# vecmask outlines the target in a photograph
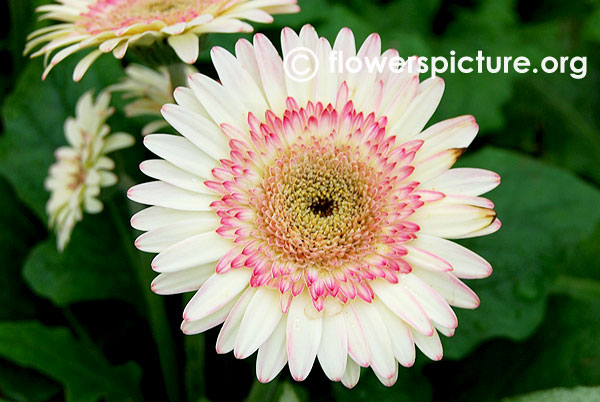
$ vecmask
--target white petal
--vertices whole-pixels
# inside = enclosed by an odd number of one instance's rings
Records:
[[[193,74],[189,80],[189,85],[193,92],[214,121],[219,125],[224,123],[231,124],[241,129],[247,129],[247,110],[243,104],[238,100],[238,96],[230,91],[222,85],[210,78],[202,74]]]
[[[454,312],[443,298],[429,286],[415,275],[405,275],[402,279],[406,287],[417,301],[428,317],[437,323],[449,328],[456,328],[458,324],[457,318]]]
[[[61,61],[70,55],[81,49],[80,43],[76,43],[69,46],[60,50],[60,51],[56,53],[48,65],[43,72],[42,76],[42,80],[45,80],[48,75],[53,68]],[[35,53],[31,56],[33,57],[37,54]],[[75,38],[71,39],[75,41]],[[50,53],[45,53],[48,54]]]
[[[144,231],[148,231],[172,224],[183,222],[192,219],[203,217],[207,219],[216,215],[213,211],[201,212],[189,211],[185,211],[153,206],[144,209],[134,215],[131,219],[131,224],[133,228]]]
[[[420,332],[427,334],[431,334],[434,330],[433,326],[429,318],[423,309],[415,299],[408,291],[405,286],[401,281],[395,285],[382,280],[375,280],[370,283],[375,294],[392,312],[400,317],[409,324]]]
[[[125,55],[129,45],[129,40],[121,42],[118,46],[114,48],[112,52],[115,58],[120,59],[122,59]]]
[[[471,309],[478,307],[480,303],[479,299],[475,293],[451,273],[435,273],[423,270],[414,269],[412,273],[416,275],[430,286],[444,298],[450,305],[462,308]]]
[[[340,60],[343,67],[347,61],[346,60],[356,55],[355,39],[352,31],[348,28],[342,28],[336,38],[333,47],[334,52]],[[355,75],[348,73],[345,68],[343,68],[343,72],[340,76],[339,82],[346,81],[351,94],[354,91],[355,85]]]
[[[314,79],[314,87],[315,101],[320,101],[325,105],[334,104],[339,86],[338,75],[328,67],[330,62],[331,46],[329,42],[324,38],[320,38],[317,43],[316,52],[320,67]]]
[[[451,271],[453,268],[451,264],[440,257],[434,252],[421,249],[413,242],[409,244],[405,245],[405,247],[408,251],[407,255],[402,258],[412,266],[416,266],[425,269],[438,272],[444,272]]]
[[[357,54],[358,59],[362,61],[363,63],[362,69],[357,73],[359,85],[357,85],[356,90],[353,96],[353,100],[358,109],[363,110],[366,114],[375,110],[372,108],[370,109],[366,107],[365,100],[369,98],[375,86],[375,81],[378,74],[377,61],[383,61],[380,57],[381,53],[381,39],[379,35],[374,33],[368,36],[361,46]]]
[[[466,248],[451,241],[437,237],[419,234],[417,239],[411,242],[412,245],[436,254],[448,262],[452,265],[454,274],[460,278],[473,279],[488,277],[492,272],[492,267],[487,261],[475,253]]]
[[[365,332],[354,310],[347,305],[342,310],[344,317],[348,341],[348,352],[352,359],[358,363],[361,367],[368,367],[371,359],[369,350],[365,336]]]
[[[397,364],[393,352],[391,340],[384,323],[376,307],[361,300],[355,300],[352,305],[363,327],[370,353],[371,359],[370,365],[379,375],[387,379],[392,379],[397,368]]]
[[[391,376],[387,377],[381,376],[378,372],[374,371],[374,373],[380,382],[385,386],[390,387],[394,385],[396,383],[398,375],[398,366],[396,362],[394,360],[394,372]]]
[[[263,87],[271,109],[276,115],[282,114],[286,107],[285,103],[287,95],[283,65],[282,59],[273,45],[265,35],[259,33],[254,36],[254,50]]]
[[[254,353],[271,335],[281,320],[282,316],[282,312],[280,306],[280,292],[269,288],[261,287],[256,292],[247,308],[241,323],[234,350],[234,354],[236,358],[243,359]]]
[[[332,316],[324,316],[323,323],[321,342],[317,356],[323,370],[329,379],[333,381],[340,381],[346,369],[348,345],[347,332],[343,314],[338,313]]]
[[[438,332],[442,334],[447,337],[452,337],[454,334],[456,329],[454,328],[448,328],[440,325],[436,323],[435,326]]]
[[[111,172],[107,171],[99,171],[100,179],[100,185],[103,187],[108,187],[114,185],[118,182],[118,176],[115,174]]]
[[[417,95],[411,103],[401,119],[389,130],[394,133],[398,133],[398,138],[400,142],[409,140],[419,134],[436,109],[441,99],[444,89],[444,81],[438,77],[432,77],[422,82],[419,86],[419,91]]]
[[[166,295],[182,293],[198,290],[215,271],[215,263],[210,263],[204,265],[172,273],[161,273],[152,281],[151,288],[154,293],[162,295]]]
[[[206,116],[202,115],[182,106],[167,104],[162,107],[161,111],[163,116],[167,122],[194,145],[208,156],[217,160],[229,157],[229,148],[227,139],[216,124]],[[183,88],[179,88],[178,93],[184,93]],[[203,159],[207,159],[205,155]]]
[[[301,28],[299,36],[301,40],[302,45],[312,50],[316,49],[317,40],[318,42],[319,37],[314,27],[310,24],[306,24]]]
[[[198,193],[182,189],[160,181],[155,181],[136,185],[128,190],[127,195],[132,201],[147,205],[152,205],[187,211],[212,211],[210,204],[219,198],[215,196]]]
[[[73,72],[73,80],[76,82],[80,81],[83,76],[88,69],[91,65],[102,53],[100,50],[94,50],[87,55],[79,61],[75,68]]]
[[[144,137],[144,145],[151,151],[160,157],[172,163],[176,166],[184,170],[197,175],[206,179],[212,178],[211,170],[218,166],[218,162],[213,158],[201,150],[187,139],[176,135],[158,134],[152,134]]]
[[[346,369],[344,374],[341,380],[342,384],[348,388],[353,388],[358,382],[360,375],[360,366],[352,360],[352,359],[349,355],[347,359]]]
[[[403,320],[389,310],[384,304],[377,300],[373,301],[377,306],[379,312],[387,327],[391,340],[395,358],[401,364],[405,367],[410,367],[414,365],[416,355],[415,350],[412,333],[408,325],[405,324]]]
[[[439,177],[445,173],[453,166],[464,151],[463,149],[456,148],[443,151],[413,163],[415,169],[411,176],[411,177],[423,184],[435,179]]]
[[[185,63],[189,64],[193,64],[197,60],[199,52],[199,39],[197,35],[190,33],[189,34],[168,36],[167,40],[169,45],[174,49],[176,53]]]
[[[438,202],[445,204],[459,204],[470,205],[484,208],[493,209],[495,204],[490,200],[486,198],[473,196],[457,195],[451,195],[447,195],[441,200]]]
[[[161,159],[154,159],[152,160],[146,160],[140,164],[140,170],[146,175],[150,177],[167,183],[186,190],[212,195],[215,193],[204,185],[204,179],[177,167],[169,162]]]
[[[321,317],[313,319],[306,317],[305,309],[314,309],[306,292],[304,292],[293,298],[288,313],[287,326],[286,330],[287,338],[287,351],[289,368],[293,378],[297,381],[301,381],[305,379],[311,370],[318,351],[321,338],[322,326],[322,321]]]
[[[252,77],[255,82],[261,86],[262,82],[254,49],[252,45],[247,39],[241,39],[236,42],[235,50],[236,54],[236,58],[240,61],[242,65],[249,73]]]
[[[85,211],[89,213],[94,214],[101,212],[103,209],[103,203],[96,199],[92,197],[86,197],[84,201],[84,203]]]
[[[237,300],[234,299],[222,307],[218,310],[206,316],[201,319],[193,321],[183,321],[181,325],[181,329],[183,333],[187,335],[191,335],[201,333],[215,327],[220,324],[224,322],[231,309]]]
[[[399,86],[397,90],[391,90],[385,87],[384,88],[384,98],[382,101],[380,108],[381,112],[389,118],[388,125],[392,126],[404,116],[408,107],[417,94],[419,83],[418,77],[415,75],[406,80],[397,80],[393,83]],[[392,135],[402,134],[401,133],[389,131]]]
[[[134,144],[135,140],[133,136],[129,134],[125,133],[114,133],[107,137],[104,145],[103,152],[107,154],[108,153],[121,149],[126,148]]]
[[[253,28],[251,25],[236,19],[228,18],[218,18],[205,24],[200,25],[193,28],[192,32],[197,34],[208,33],[225,33],[248,32],[252,32]]]
[[[435,361],[441,360],[443,356],[443,350],[440,338],[436,330],[431,336],[425,336],[413,330],[413,335],[415,343],[424,354],[431,359]]]
[[[213,274],[197,292],[187,305],[184,311],[184,320],[189,321],[193,321],[201,319],[218,310],[227,304],[248,286],[251,275],[251,271],[247,269],[234,269],[224,274]]]
[[[234,349],[235,343],[244,314],[252,298],[256,291],[256,288],[250,288],[252,287],[246,289],[246,290],[238,300],[225,321],[217,339],[216,348],[217,353],[222,354],[230,352]]]
[[[493,222],[496,217],[496,212],[490,209],[466,205],[461,205],[433,203],[427,204],[417,210],[410,218],[410,220],[420,226],[420,233],[447,238],[455,238],[487,227]]]
[[[171,35],[178,35],[182,33],[185,30],[186,26],[186,22],[182,22],[167,26],[161,29],[161,32]]]
[[[313,92],[313,79],[309,78],[316,68],[312,50],[304,46],[296,33],[291,29],[287,27],[281,31],[281,43],[283,58],[286,67],[285,76],[285,82],[288,95],[294,98],[300,105],[304,105],[312,98]]]
[[[501,221],[496,218],[490,225],[478,230],[461,235],[455,236],[454,239],[469,238],[483,236],[488,235],[494,233],[500,229],[502,225]]]
[[[263,343],[259,349],[256,364],[256,374],[259,381],[263,383],[269,382],[275,378],[283,368],[287,361],[286,338],[286,329],[287,321],[284,317],[279,323],[267,341]]]
[[[457,148],[467,148],[472,142],[478,131],[478,127],[473,116],[462,116],[440,122],[430,127],[417,136],[417,139],[424,140],[425,142],[417,154],[416,159],[423,158],[448,149]]]
[[[216,214],[210,216],[199,216],[188,220],[167,225],[147,232],[139,236],[135,242],[135,246],[142,251],[149,252],[160,252],[165,249],[192,236],[208,232],[214,232],[219,225],[220,220]]]
[[[161,119],[157,120],[156,120],[149,122],[150,123],[144,125],[141,132],[142,136],[144,136],[155,133],[169,126],[169,125],[165,120]]]
[[[234,247],[234,243],[230,240],[224,238],[215,232],[206,232],[188,238],[173,245],[165,249],[152,260],[152,268],[158,272],[172,272],[212,262],[217,261],[230,250]]]
[[[213,47],[211,50],[211,57],[223,86],[227,88],[238,96],[247,109],[252,112],[255,116],[262,117],[268,108],[264,95],[259,86],[252,76],[244,67],[239,60],[224,49],[220,47]]]
[[[210,117],[202,105],[193,93],[191,89],[187,87],[178,87],[173,91],[173,96],[177,104],[188,112],[192,112],[200,115],[208,119]],[[188,79],[189,82],[189,76]]]

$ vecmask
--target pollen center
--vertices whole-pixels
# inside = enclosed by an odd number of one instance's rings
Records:
[[[266,177],[260,187],[258,196],[254,198],[259,216],[259,226],[267,241],[282,254],[300,264],[325,266],[338,265],[342,262],[354,259],[363,254],[371,247],[370,242],[374,236],[377,226],[377,210],[372,186],[374,175],[373,169],[363,162],[353,160],[350,147],[335,146],[324,139],[308,145],[304,144],[291,147],[267,170]]]
[[[331,216],[333,213],[333,208],[334,204],[333,200],[328,198],[324,199],[322,198],[318,198],[310,205],[310,209],[313,214],[322,217]]]

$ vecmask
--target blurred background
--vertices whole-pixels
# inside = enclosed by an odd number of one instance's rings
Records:
[[[55,249],[55,238],[46,230],[45,204],[49,196],[42,186],[56,147],[64,144],[63,121],[72,114],[78,97],[88,89],[99,90],[124,76],[122,64],[109,55],[103,56],[78,84],[71,81],[72,68],[82,55],[76,55],[59,64],[44,83],[40,81],[42,61],[21,57],[27,34],[39,26],[33,11],[44,0],[9,0],[1,3],[0,48],[0,103],[2,107],[0,133],[0,401],[233,401],[498,401],[600,401],[600,388],[527,394],[548,389],[600,385],[600,85],[600,0],[373,0],[300,0],[301,14],[275,17],[275,24],[255,27],[277,44],[282,26],[298,29],[307,22],[332,41],[343,26],[352,28],[359,44],[369,33],[379,32],[385,48],[397,48],[401,55],[446,56],[454,49],[457,56],[476,56],[478,49],[490,56],[527,56],[537,66],[545,56],[587,56],[587,76],[576,80],[567,73],[445,74],[446,92],[432,122],[466,113],[476,116],[481,132],[459,164],[493,170],[502,175],[502,185],[489,194],[504,225],[497,234],[463,242],[494,265],[491,278],[468,282],[482,299],[477,311],[457,310],[459,326],[454,337],[442,339],[446,355],[441,362],[432,362],[419,353],[414,368],[401,370],[396,385],[385,389],[369,370],[363,370],[358,386],[352,391],[328,380],[317,365],[304,383],[294,383],[286,368],[272,384],[257,384],[254,373],[254,357],[237,361],[232,354],[217,355],[214,349],[218,328],[201,335],[185,336],[178,330],[184,300],[181,296],[157,297],[148,291],[154,274],[149,267],[150,257],[134,252],[130,241],[118,241],[119,235],[130,236],[123,185],[104,191],[101,199],[109,206],[101,215],[87,217],[75,229],[70,247],[61,255]],[[146,154],[139,142],[135,147],[116,154],[117,164],[137,183],[145,180],[136,167]],[[122,99],[112,98],[118,112],[108,121],[112,128],[137,134],[145,120],[124,118]],[[207,40],[231,50],[239,35],[212,35]],[[206,51],[196,65],[200,71],[215,76]],[[125,64],[135,59],[128,54]]]

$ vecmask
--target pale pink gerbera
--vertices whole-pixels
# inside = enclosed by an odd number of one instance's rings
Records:
[[[221,84],[199,73],[189,77],[189,88],[178,88],[174,95],[178,105],[164,105],[163,116],[182,136],[156,134],[145,137],[145,145],[162,159],[144,161],[141,171],[158,180],[130,188],[129,198],[151,206],[132,217],[132,226],[144,232],[135,243],[143,251],[159,253],[151,265],[159,274],[151,287],[159,295],[198,290],[185,309],[182,330],[187,334],[199,333],[223,323],[216,346],[218,354],[233,351],[237,358],[246,358],[258,350],[256,370],[259,381],[271,381],[287,363],[294,379],[305,380],[317,357],[327,377],[351,387],[357,383],[361,367],[370,366],[384,385],[394,384],[399,364],[411,367],[415,358],[415,344],[434,361],[443,357],[438,331],[451,337],[458,323],[451,307],[476,308],[480,300],[459,278],[482,278],[491,274],[491,266],[478,255],[447,239],[482,236],[500,228],[492,202],[478,196],[498,186],[500,176],[486,170],[451,167],[479,130],[473,117],[466,116],[444,121],[422,131],[441,99],[444,81],[433,77],[422,82],[411,72],[336,73],[326,69],[332,47],[308,25],[298,35],[286,27],[281,34],[284,56],[303,46],[313,51],[321,67],[315,77],[298,83],[285,74],[283,61],[265,35],[255,35],[253,44],[240,39],[234,56],[218,47],[211,53]],[[381,54],[380,37],[373,33],[358,50],[358,58],[394,57],[394,49]],[[354,38],[350,29],[342,29],[332,48],[348,57],[356,55]]]
[[[43,80],[53,67],[68,56],[84,48],[98,47],[79,61],[72,76],[75,81],[79,81],[92,63],[103,53],[112,52],[115,57],[122,58],[130,45],[148,45],[159,39],[166,38],[168,43],[183,61],[190,64],[196,61],[199,51],[199,35],[214,32],[251,32],[254,28],[241,20],[265,23],[273,22],[272,14],[278,14],[298,12],[297,0],[56,0],[58,4],[49,4],[38,7],[37,11],[44,13],[40,18],[60,21],[61,23],[37,30],[30,35],[25,50],[25,55],[41,44],[47,43],[32,54],[32,58],[43,54],[47,59],[55,50],[59,50],[50,61],[43,74]]]

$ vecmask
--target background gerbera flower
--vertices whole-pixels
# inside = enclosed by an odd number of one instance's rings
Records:
[[[29,35],[25,51],[26,55],[40,45],[44,44],[40,49],[32,53],[32,57],[43,55],[48,58],[55,50],[59,50],[51,59],[43,74],[43,80],[55,65],[68,56],[84,48],[95,47],[99,48],[84,56],[76,67],[72,76],[75,81],[79,81],[92,63],[103,53],[112,52],[116,58],[123,58],[130,45],[148,45],[159,39],[166,38],[168,43],[183,61],[190,64],[196,61],[199,51],[199,35],[214,32],[251,32],[254,28],[242,20],[266,23],[273,22],[272,14],[294,13],[299,11],[296,0],[242,0],[238,1],[220,0],[57,0],[58,4],[51,4],[38,7],[37,11],[44,13],[40,18],[54,20],[62,22],[38,30]]]
[[[55,153],[57,161],[50,168],[45,184],[46,189],[52,192],[46,208],[49,218],[49,226],[55,229],[58,249],[62,251],[69,241],[74,225],[83,218],[83,210],[89,213],[98,213],[103,209],[103,205],[98,199],[101,188],[117,184],[117,176],[110,171],[114,168],[114,162],[105,155],[116,150],[131,146],[134,142],[133,136],[125,133],[110,133],[110,127],[105,124],[106,120],[115,110],[109,106],[111,96],[106,92],[101,93],[94,103],[91,92],[87,92],[78,100],[75,118],[70,117],[65,122],[64,132],[69,145],[57,149]]]
[[[196,334],[223,323],[217,342],[217,353],[233,351],[236,358],[245,358],[257,351],[256,375],[261,382],[271,381],[287,363],[294,379],[305,380],[317,358],[327,377],[351,387],[357,383],[361,367],[370,367],[385,386],[395,383],[399,364],[409,367],[415,362],[415,344],[432,360],[442,359],[442,347],[438,333],[452,337],[458,322],[451,307],[476,308],[480,301],[460,278],[483,278],[491,274],[491,266],[481,257],[448,239],[479,236],[494,232],[501,226],[490,200],[478,196],[498,186],[499,175],[475,168],[450,169],[478,132],[473,116],[456,117],[422,130],[440,102],[444,86],[442,79],[432,77],[422,82],[408,69],[397,74],[372,72],[338,73],[321,68],[314,78],[299,83],[285,74],[283,60],[266,36],[257,33],[252,44],[244,39],[237,42],[235,56],[218,47],[210,52],[221,83],[201,74],[191,75],[188,88],[178,88],[174,95],[178,105],[164,105],[163,116],[182,136],[156,134],[145,137],[145,146],[161,158],[144,162],[140,170],[157,181],[133,186],[128,194],[132,200],[151,206],[132,217],[132,227],[146,232],[135,241],[140,250],[157,253],[151,268],[160,273],[151,286],[157,294],[197,291],[184,311],[183,333]],[[284,56],[303,46],[311,50],[325,67],[332,49],[343,52],[343,57],[396,57],[395,49],[381,53],[380,37],[373,33],[356,52],[353,32],[343,28],[333,46],[307,25],[298,35],[286,27],[281,36]]]
[[[127,99],[135,99],[125,106],[125,112],[128,117],[145,116],[158,116],[158,119],[150,122],[142,128],[142,134],[146,135],[169,125],[162,117],[161,112],[162,105],[174,102],[173,93],[174,90],[167,67],[160,67],[156,70],[139,64],[132,64],[125,69],[126,77],[118,83],[106,88],[112,92],[123,92],[122,98]],[[186,75],[190,75],[198,71],[192,66],[186,66],[184,68]]]

